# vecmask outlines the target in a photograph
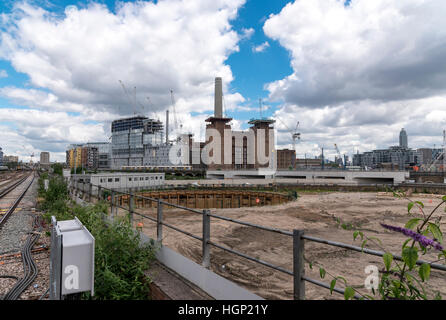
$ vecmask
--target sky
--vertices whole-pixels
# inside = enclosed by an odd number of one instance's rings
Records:
[[[6,1],[0,2],[0,145],[6,155],[18,155],[21,160],[29,161],[31,153],[50,152],[52,161],[64,161],[68,144],[110,140],[110,123],[117,118],[141,114],[164,121],[167,108],[179,125],[171,132],[192,132],[196,140],[204,141],[205,119],[213,113],[214,77],[222,77],[224,89],[224,111],[235,130],[246,130],[251,117],[273,117],[276,121],[278,148],[292,148],[292,135],[297,125],[302,139],[295,145],[298,158],[318,156],[323,146],[325,156],[334,159],[336,143],[343,155],[397,145],[400,129],[405,127],[411,148],[442,146],[446,123],[446,0],[350,0],[298,0],[294,1],[224,0],[92,1],[58,0]]]

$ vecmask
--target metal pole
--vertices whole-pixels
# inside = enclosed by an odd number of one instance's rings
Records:
[[[87,198],[89,198],[89,202],[93,201],[92,200],[92,185],[91,180],[89,184],[89,189],[88,193],[89,197]]]
[[[304,240],[302,237],[305,231],[301,230],[293,230],[293,268],[294,278],[293,277],[294,284],[294,300],[305,300],[305,282],[302,277],[303,277],[305,273],[304,260]]]
[[[163,211],[162,205],[160,199],[158,199],[157,204],[157,241],[160,243],[162,243],[162,229]]]
[[[129,205],[129,221],[132,226],[133,226],[133,219],[134,203],[134,197],[133,193],[130,194]]]
[[[112,219],[113,221],[114,217],[114,211],[113,213],[114,207],[114,190],[111,190],[110,203],[110,211]]]
[[[202,260],[202,266],[206,268],[210,268],[210,246],[208,242],[210,241],[210,210],[203,210],[203,234],[202,251],[203,255]]]

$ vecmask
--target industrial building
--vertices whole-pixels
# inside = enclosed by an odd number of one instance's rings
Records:
[[[292,169],[296,168],[296,154],[295,150],[283,149],[279,150],[277,150],[277,169]]]
[[[205,159],[203,159],[209,171],[219,170],[252,169],[256,170],[264,168],[272,168],[276,166],[276,161],[273,157],[275,149],[274,142],[274,126],[275,120],[263,118],[261,119],[251,119],[248,123],[252,125],[247,131],[233,131],[230,122],[233,118],[223,117],[223,104],[222,79],[218,76],[215,80],[214,115],[205,120],[208,124],[206,126],[206,139],[204,148],[209,147],[209,152],[204,154]],[[226,139],[231,139],[230,143],[232,147],[228,150],[225,149]],[[215,140],[214,134],[218,134],[220,141]],[[260,136],[259,132],[263,130],[265,136]],[[261,161],[260,155],[266,158],[266,161]],[[258,141],[262,137],[265,141]],[[228,151],[231,154],[224,154]],[[263,151],[258,149],[263,147]]]
[[[91,183],[93,193],[97,192],[98,186],[123,192],[128,191],[138,191],[159,188],[164,185],[165,179],[165,173],[120,173],[108,173],[71,175],[71,183],[79,182],[80,183]]]

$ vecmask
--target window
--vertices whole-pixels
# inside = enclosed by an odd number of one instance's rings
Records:
[[[129,177],[129,181],[132,181],[132,179],[133,178]]]
[[[145,177],[145,180],[149,180],[149,177]]]
[[[121,180],[119,178],[115,178],[115,182],[119,182]]]
[[[108,182],[113,182],[113,179],[112,178],[108,178]]]

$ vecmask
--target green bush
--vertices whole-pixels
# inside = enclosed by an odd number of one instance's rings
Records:
[[[104,202],[99,202],[94,205],[80,206],[69,200],[67,187],[64,181],[58,177],[50,179],[48,191],[43,190],[44,201],[42,207],[47,212],[43,215],[49,223],[52,215],[59,221],[72,219],[76,216],[90,232],[95,239],[95,279],[94,288],[95,294],[92,298],[89,294],[83,294],[83,299],[116,300],[129,299],[133,300],[148,299],[150,279],[144,276],[144,271],[148,269],[154,258],[155,248],[153,243],[141,244],[139,232],[133,229],[127,219],[118,219],[111,221],[107,219],[108,205]]]
[[[56,163],[52,165],[53,171],[54,169],[54,174],[56,174],[62,176],[63,174],[63,165],[60,163]]]

